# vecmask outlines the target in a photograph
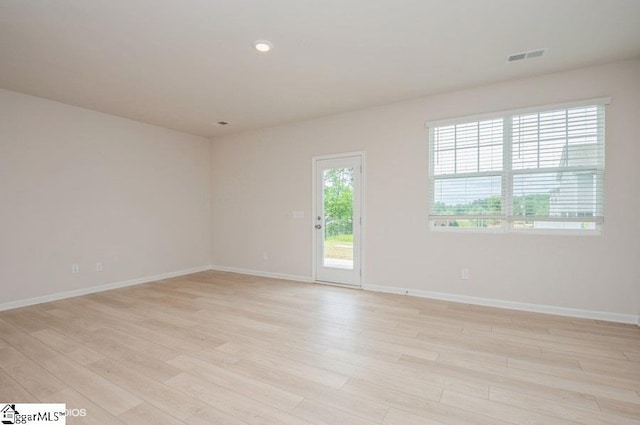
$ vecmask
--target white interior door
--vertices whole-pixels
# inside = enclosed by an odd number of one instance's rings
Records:
[[[357,286],[361,286],[361,263],[362,155],[348,156],[315,160],[315,212],[314,217],[315,275],[316,281],[344,284]]]

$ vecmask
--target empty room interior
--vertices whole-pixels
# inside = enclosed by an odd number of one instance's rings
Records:
[[[0,417],[2,423],[295,425],[640,424],[640,217],[640,4],[639,0],[271,0],[186,0],[1,0],[0,5]]]

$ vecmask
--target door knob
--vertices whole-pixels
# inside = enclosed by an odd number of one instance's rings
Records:
[[[315,226],[316,229],[320,229],[323,227],[319,224],[318,224],[316,225]]]

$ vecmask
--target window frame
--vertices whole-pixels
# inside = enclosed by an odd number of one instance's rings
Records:
[[[428,221],[430,230],[439,232],[488,233],[501,233],[571,235],[601,235],[603,231],[605,194],[605,147],[606,107],[612,100],[608,97],[602,97],[577,101],[508,110],[426,122],[425,125],[428,129]],[[552,173],[560,170],[567,171],[568,167],[552,167],[532,169],[514,169],[512,164],[513,146],[512,126],[513,116],[549,112],[556,110],[593,106],[602,107],[602,121],[598,128],[598,146],[601,162],[595,166],[578,166],[569,169],[576,171],[594,171],[600,174],[600,182],[602,193],[602,215],[588,221],[595,222],[595,229],[518,228],[513,225],[521,216],[513,215],[513,179],[515,175],[531,175],[535,173]],[[472,172],[439,176],[435,175],[435,150],[434,129],[440,127],[464,124],[477,121],[502,119],[503,129],[502,152],[502,169],[497,171]],[[501,200],[501,211],[499,215],[466,216],[460,215],[445,215],[439,216],[432,214],[435,198],[435,181],[439,179],[490,176],[498,176],[502,177]],[[438,226],[434,223],[439,220],[466,219],[464,218],[500,220],[500,226],[490,227],[470,227]],[[559,222],[584,221],[577,218],[565,218],[561,220],[551,220],[547,217],[539,217],[527,216],[528,219],[534,218],[540,221],[555,221]]]

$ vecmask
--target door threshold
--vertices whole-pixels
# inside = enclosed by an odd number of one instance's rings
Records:
[[[315,283],[330,286],[331,286],[354,289],[362,289],[362,285],[360,284],[350,284],[346,283],[330,282],[318,280],[316,280],[312,283]]]

